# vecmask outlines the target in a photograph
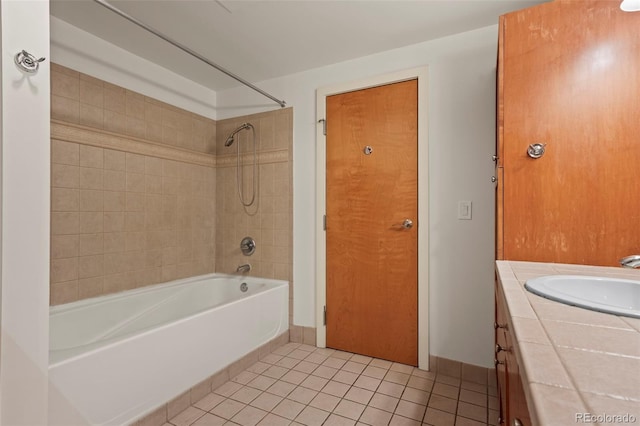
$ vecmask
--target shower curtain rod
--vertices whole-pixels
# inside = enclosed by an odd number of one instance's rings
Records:
[[[97,3],[153,34],[180,49],[186,53],[200,60],[239,82],[277,103],[284,108],[286,104],[285,100],[280,100],[233,73],[221,66],[211,61],[185,46],[168,37],[151,27],[122,11],[104,0],[93,0]]]

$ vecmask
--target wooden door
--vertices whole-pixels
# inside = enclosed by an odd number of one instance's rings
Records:
[[[502,16],[499,72],[498,139],[500,190],[503,198],[503,212],[498,211],[498,254],[503,259],[616,266],[621,257],[640,252],[640,193],[637,186],[640,180],[640,14],[620,11],[620,1],[556,1]],[[539,160],[527,156],[528,144],[545,143],[545,153]]]
[[[417,80],[412,80],[327,97],[327,160],[326,164],[327,218],[327,307],[327,346],[333,348],[417,366],[417,225]],[[412,221],[413,227],[402,227],[404,219]],[[366,146],[373,150],[367,155]]]

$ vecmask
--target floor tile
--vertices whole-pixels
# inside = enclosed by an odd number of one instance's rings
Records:
[[[432,393],[454,399],[458,398],[459,391],[459,387],[452,386],[442,383],[435,382]]]
[[[207,413],[201,417],[194,423],[190,426],[221,426],[228,421],[227,420],[209,413]]]
[[[354,354],[347,352],[337,350],[332,354],[332,358],[333,357],[345,360],[345,361],[350,359]]]
[[[371,361],[369,365],[382,368],[388,370],[393,364],[392,362],[384,360],[379,359],[375,359]]]
[[[411,375],[414,369],[414,367],[402,364],[397,363],[393,363],[391,367],[390,368],[391,371],[395,371]]]
[[[250,405],[261,409],[269,412],[275,408],[283,399],[282,397],[272,394],[264,392],[250,403]]]
[[[260,390],[266,390],[275,383],[277,382],[277,380],[269,377],[263,376],[259,376],[247,384],[249,385],[246,385]]]
[[[310,375],[299,385],[313,390],[320,391],[329,381],[329,380],[319,377],[311,375]]]
[[[393,415],[392,420],[391,418],[390,426],[420,426],[421,422],[411,419],[406,418],[398,415]]]
[[[221,402],[225,400],[225,398],[218,394],[210,393],[192,405],[205,411],[209,411]]]
[[[291,420],[269,413],[258,423],[258,426],[287,426],[291,424]]]
[[[362,374],[366,376],[371,377],[378,379],[383,379],[387,372],[387,370],[379,367],[371,366],[373,365],[368,365],[362,373]]]
[[[260,361],[251,366],[246,370],[257,374],[260,374],[266,370],[272,365],[267,363]]]
[[[260,360],[263,362],[269,364],[275,364],[283,358],[283,356],[271,353]]]
[[[235,415],[231,420],[233,422],[238,424],[242,426],[254,426],[258,424],[267,414],[267,412],[251,406],[247,406]]]
[[[324,426],[354,426],[356,423],[356,421],[334,414],[331,414],[327,419],[323,425]]]
[[[458,400],[449,398],[443,396],[432,393],[428,403],[428,406],[439,410],[454,414],[456,413]]]
[[[252,401],[259,395],[263,392],[251,387],[245,386],[230,396],[230,400],[231,399],[241,402],[245,404],[249,404]]]
[[[258,374],[251,372],[245,370],[241,373],[231,379],[232,382],[235,382],[240,384],[245,385],[254,379],[258,376]]]
[[[354,361],[350,360],[345,363],[341,369],[341,370],[351,372],[357,374],[361,374],[364,369],[367,368],[365,364],[358,363]]]
[[[302,372],[308,374],[312,373],[318,366],[319,365],[306,361],[300,361],[294,368],[293,366],[293,370]]]
[[[369,403],[370,406],[386,411],[393,413],[400,399],[379,393],[375,393]]]
[[[314,399],[319,392],[299,386],[291,392],[287,397],[287,398],[306,405]]]
[[[344,396],[344,400],[345,399],[367,405],[372,397],[374,393],[373,391],[355,387],[350,388]]]
[[[291,369],[301,362],[300,360],[288,357],[285,357],[278,362],[274,365],[278,366]]]
[[[402,385],[406,385],[410,377],[410,375],[403,373],[389,370],[385,376],[384,380],[390,382]]]
[[[290,343],[275,350],[204,397],[166,423],[166,426],[427,426],[485,426],[496,424],[498,413],[497,388],[418,369],[414,367],[336,350]]]
[[[289,371],[287,368],[281,367],[275,365],[264,371],[262,375],[276,379],[280,379],[283,376]]]
[[[335,381],[346,384],[351,385],[359,378],[358,374],[353,373],[341,370],[339,370],[332,379]]]
[[[354,384],[354,386],[372,391],[376,391],[382,380],[375,378],[361,375]]]
[[[390,421],[393,414],[370,406],[365,408],[359,420],[361,422],[369,425],[376,426],[386,426]]]
[[[414,403],[419,404],[426,406],[430,395],[429,393],[418,389],[407,387],[404,391],[401,397],[402,400],[406,400]]]
[[[237,401],[228,399],[220,403],[210,412],[215,415],[229,420],[245,407],[246,405]]]
[[[449,413],[429,407],[428,406],[423,422],[424,423],[434,426],[454,426],[455,422],[455,414]]]
[[[368,364],[373,360],[373,358],[368,356],[358,355],[360,354],[354,354],[350,359],[350,361],[352,361],[367,365]]]
[[[488,395],[472,391],[465,389],[461,389],[459,396],[459,401],[465,402],[483,407],[487,407],[488,399],[487,401]]]
[[[321,426],[328,417],[330,413],[327,412],[314,407],[307,406],[296,418],[295,421],[304,425],[309,426]]]
[[[322,377],[326,379],[330,379],[336,375],[336,374],[339,370],[335,368],[329,367],[324,365],[320,365],[311,373],[312,375]]]
[[[464,389],[470,390],[475,392],[487,394],[487,386],[471,382],[463,381],[461,383],[461,388]]]
[[[278,396],[285,397],[292,391],[296,388],[296,385],[289,383],[281,381],[277,381],[265,391],[274,394]]]
[[[462,379],[444,375],[437,375],[436,378],[436,382],[442,383],[453,386],[459,387],[461,383],[461,380]]]
[[[280,380],[297,385],[298,385],[304,381],[308,376],[308,374],[297,371],[295,371],[291,370],[281,377]]]
[[[390,396],[400,398],[404,390],[404,386],[394,383],[383,381],[379,386],[377,390],[378,393],[382,393]]]
[[[205,414],[207,413],[200,409],[193,406],[188,407],[188,408],[169,420],[172,425],[179,426],[189,426]]]
[[[461,401],[458,403],[457,414],[459,416],[468,418],[485,423],[486,423],[487,419],[487,407],[482,407],[464,402]]]
[[[286,399],[283,399],[272,411],[272,413],[285,418],[292,420],[296,418],[300,412],[304,409],[304,405],[294,401]]]
[[[342,398],[346,393],[349,390],[350,386],[345,384],[334,381],[329,381],[321,391],[321,392],[332,395]]]
[[[229,397],[243,387],[241,384],[236,383],[229,381],[214,390],[214,394],[215,393],[225,397]]]
[[[456,416],[456,426],[485,426],[486,424],[487,423],[481,422],[480,422],[470,419],[458,416],[457,418]]]
[[[303,360],[316,364],[321,364],[327,360],[329,356],[317,353],[313,353],[309,355]]]
[[[341,400],[334,410],[335,414],[355,420],[358,420],[362,413],[366,407],[365,405],[350,401],[346,400]]]
[[[339,403],[341,399],[332,395],[322,393],[318,393],[318,394],[308,405],[321,409],[325,411],[332,412]]]
[[[328,357],[322,364],[322,365],[333,368],[338,369],[342,368],[346,363],[347,362],[346,360],[334,357]]]
[[[428,379],[422,378],[415,376],[411,376],[407,384],[409,387],[425,391],[431,391],[434,385],[434,381]]]
[[[395,410],[395,414],[405,417],[420,421],[422,421],[426,408],[426,406],[418,404],[403,400],[400,400]]]
[[[288,354],[288,357],[293,358],[300,360],[304,360],[306,358],[310,355],[310,353],[301,349],[297,349]]]

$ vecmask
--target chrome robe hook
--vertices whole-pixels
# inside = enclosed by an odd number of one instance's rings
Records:
[[[17,66],[23,71],[30,74],[33,74],[37,72],[39,68],[39,64],[45,60],[45,56],[38,59],[35,56],[24,50],[23,50],[14,56],[14,60]]]

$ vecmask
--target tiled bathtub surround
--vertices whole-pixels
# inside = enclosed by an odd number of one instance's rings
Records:
[[[51,304],[57,304],[210,272],[234,273],[240,264],[252,264],[251,275],[292,281],[292,108],[284,109],[216,122],[64,67],[52,63],[52,219]],[[246,121],[252,123],[256,131],[259,179],[256,206],[245,211],[236,195],[236,146],[240,143],[246,194],[250,194],[252,155],[249,132],[241,131],[234,146],[225,147],[224,143],[230,132]],[[252,257],[243,257],[238,246],[245,235],[256,239],[257,249]],[[290,301],[294,292],[290,284]]]
[[[494,424],[498,416],[495,383],[487,384],[486,368],[480,383],[462,378],[419,370],[413,367],[349,353],[289,342],[252,365],[189,406],[183,405],[183,411],[168,414],[169,422],[163,426],[212,425],[270,426],[289,425],[368,425],[419,426],[423,425],[444,426],[450,425],[473,426]],[[154,418],[148,416],[135,426],[159,426],[163,422],[162,412]]]
[[[290,281],[290,299],[293,295],[292,274],[292,128],[293,112],[291,108],[217,121],[217,211],[216,220],[218,233],[216,245],[216,272],[234,273],[239,265],[249,263],[253,267],[249,275],[286,280]],[[256,194],[256,205],[244,209],[238,197],[236,179],[236,151],[239,143],[241,152],[245,199],[250,199],[252,188],[253,147],[250,130],[244,130],[237,134],[235,143],[229,147],[223,146],[230,133],[246,121],[255,126],[259,180]],[[252,237],[256,243],[256,252],[251,256],[244,256],[240,249],[240,242],[246,236]],[[291,316],[294,310],[290,307]]]
[[[53,305],[215,271],[215,243],[216,181],[214,148],[215,122],[69,69],[53,64],[52,69],[52,128],[51,251],[51,301]]]
[[[606,314],[566,305],[537,296],[524,289],[525,280],[546,275],[583,275],[604,276],[640,280],[640,271],[617,268],[522,262],[508,262],[498,261],[497,266],[499,281],[503,289],[513,327],[514,347],[521,373],[530,413],[535,425],[576,424],[577,414],[607,415],[612,416],[629,414],[640,420],[640,320]]]
[[[51,115],[52,119],[116,133],[197,152],[215,154],[216,123],[212,120],[159,101],[56,64],[51,64]]]

